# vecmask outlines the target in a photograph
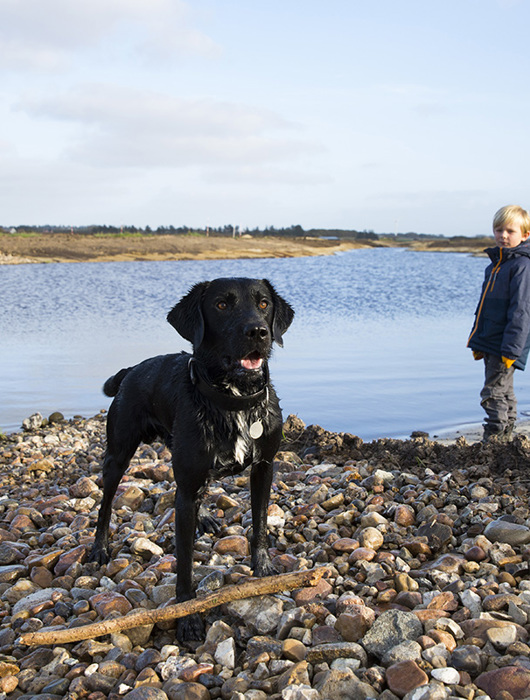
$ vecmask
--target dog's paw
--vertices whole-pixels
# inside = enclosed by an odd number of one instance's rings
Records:
[[[199,514],[197,521],[197,529],[200,536],[207,533],[217,534],[221,528],[220,524],[217,519],[213,516],[206,512],[203,514]]]
[[[98,564],[103,565],[108,563],[110,559],[110,555],[108,550],[104,547],[94,545],[90,553],[88,558],[88,562],[93,562]]]
[[[251,567],[255,576],[261,578],[267,576],[271,576],[276,575],[279,573],[272,563],[269,556],[267,552],[262,552],[253,557]]]
[[[205,633],[203,620],[199,614],[193,614],[178,620],[177,625],[176,637],[179,642],[184,643],[194,641],[200,641],[204,640]]]

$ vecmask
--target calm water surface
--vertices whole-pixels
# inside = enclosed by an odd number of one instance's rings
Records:
[[[284,338],[285,348],[276,348],[270,370],[285,413],[297,413],[307,424],[316,423],[333,430],[353,432],[366,440],[386,436],[406,436],[413,430],[437,431],[483,420],[478,398],[482,380],[482,363],[475,363],[465,347],[487,260],[459,254],[417,253],[404,250],[366,249],[327,257],[269,260],[94,263],[0,266],[0,430],[18,430],[22,420],[33,412],[93,415],[111,403],[100,391],[104,380],[119,369],[156,354],[190,349],[165,320],[166,313],[195,282],[220,276],[267,277],[296,310],[295,321]],[[520,410],[530,409],[530,384],[525,373],[516,372],[516,388]]]

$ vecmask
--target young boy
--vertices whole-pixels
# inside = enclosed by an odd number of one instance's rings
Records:
[[[516,419],[516,399],[513,387],[514,369],[525,369],[530,346],[530,226],[530,214],[519,206],[505,206],[496,213],[493,220],[493,229],[497,246],[486,250],[492,262],[486,269],[481,297],[475,315],[475,321],[468,343],[476,360],[485,359],[485,382],[481,394],[481,404],[487,415],[485,420],[483,442],[496,435],[501,440],[510,440]]]

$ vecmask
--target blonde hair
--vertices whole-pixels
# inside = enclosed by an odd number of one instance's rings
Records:
[[[507,205],[498,210],[494,216],[493,221],[493,228],[494,230],[507,224],[511,224],[516,220],[520,224],[522,232],[526,234],[530,233],[530,215],[526,210],[519,206],[515,205]]]

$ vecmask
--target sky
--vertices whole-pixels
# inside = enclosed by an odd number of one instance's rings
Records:
[[[493,212],[507,203],[529,208],[530,0],[129,0],[0,0],[0,225],[112,225],[264,228],[268,226],[428,233],[439,235],[490,235]]]

